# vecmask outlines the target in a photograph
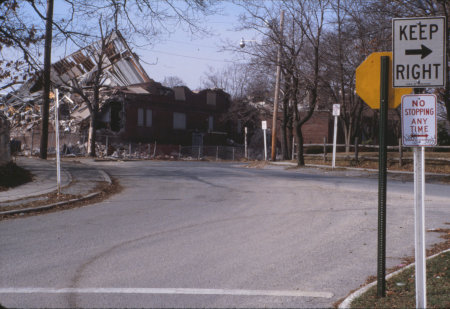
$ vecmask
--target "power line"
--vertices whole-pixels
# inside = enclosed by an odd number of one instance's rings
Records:
[[[169,52],[158,50],[152,50],[152,52],[154,52],[168,55],[193,59],[204,61],[224,62],[229,63],[234,63],[238,61],[228,60],[222,60],[209,58],[205,58],[192,56],[183,55]]]

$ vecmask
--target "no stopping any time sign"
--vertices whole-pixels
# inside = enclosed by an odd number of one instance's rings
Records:
[[[429,94],[422,94],[420,95],[406,95],[402,96],[402,144],[405,146],[435,146],[437,143],[437,138],[436,134],[437,130],[437,99],[435,95]]]

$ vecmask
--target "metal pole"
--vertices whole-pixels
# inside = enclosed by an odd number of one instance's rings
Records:
[[[323,161],[326,162],[327,160],[327,148],[326,141],[327,143],[327,139],[324,135],[323,142]]]
[[[56,153],[57,173],[57,192],[58,196],[60,194],[61,182],[60,161],[59,139],[59,96],[58,89],[56,89],[55,92],[56,99],[55,114],[55,129],[56,149]]]
[[[399,167],[402,167],[403,163],[403,159],[402,156],[403,158],[402,143],[402,138],[399,138]]]
[[[355,161],[358,162],[359,158],[359,154],[358,141],[358,137],[355,137]]]
[[[414,147],[414,192],[415,196],[414,200],[415,216],[415,259],[416,265],[415,270],[416,308],[426,308],[426,265],[425,242],[425,152],[424,147]]]
[[[216,148],[216,161],[218,161],[218,157],[219,147],[218,145]]]
[[[267,146],[266,135],[266,131],[264,128],[263,132],[264,138],[264,160],[267,161]]]
[[[276,147],[277,123],[278,105],[280,82],[281,69],[280,65],[281,53],[281,41],[278,47],[277,58],[277,62],[276,81],[274,99],[274,105],[272,125],[272,144],[271,157],[272,161],[276,161]],[[283,34],[284,18],[284,10],[281,10],[280,19],[280,40]]]
[[[181,145],[179,145],[179,159],[181,159]]]
[[[378,242],[377,289],[377,297],[386,297],[385,267],[386,245],[386,203],[387,161],[387,151],[386,142],[388,107],[388,93],[389,85],[388,81],[389,77],[389,56],[381,56],[381,63],[380,86],[380,105],[379,150],[379,175],[378,198]]]
[[[332,164],[332,168],[335,168],[336,155],[336,151],[337,133],[337,124],[338,116],[334,116],[334,124],[333,141],[333,147]]]
[[[232,161],[236,160],[235,159],[235,147],[231,148],[233,149],[232,154]]]
[[[154,150],[153,154],[153,158],[155,158],[156,154],[157,143],[155,140]]]

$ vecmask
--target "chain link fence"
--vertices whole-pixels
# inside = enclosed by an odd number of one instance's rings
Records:
[[[100,158],[131,159],[167,159],[190,160],[241,160],[245,159],[245,151],[244,146],[192,146],[170,145],[160,145],[156,142],[150,143],[125,142],[119,137],[114,136],[97,134],[96,139],[96,156]],[[60,143],[60,155],[64,157],[77,156],[86,156],[88,147],[88,136],[85,134],[61,132],[59,137]],[[11,138],[16,150],[16,154],[20,154],[28,156],[32,155],[39,156],[40,140],[40,136],[39,132],[28,131],[24,133],[17,133],[11,134]],[[55,143],[55,132],[49,132],[48,139],[48,153],[50,156],[56,154]],[[249,149],[248,153],[250,157],[247,159],[259,159],[263,158],[263,150]]]

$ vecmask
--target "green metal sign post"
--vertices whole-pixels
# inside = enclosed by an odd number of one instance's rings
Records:
[[[386,288],[385,275],[386,269],[385,265],[386,249],[386,190],[387,176],[387,156],[386,137],[387,129],[388,107],[389,75],[389,56],[382,56],[381,59],[380,82],[380,102],[379,141],[379,176],[378,199],[378,239],[377,290],[377,297],[385,297],[386,293]]]

